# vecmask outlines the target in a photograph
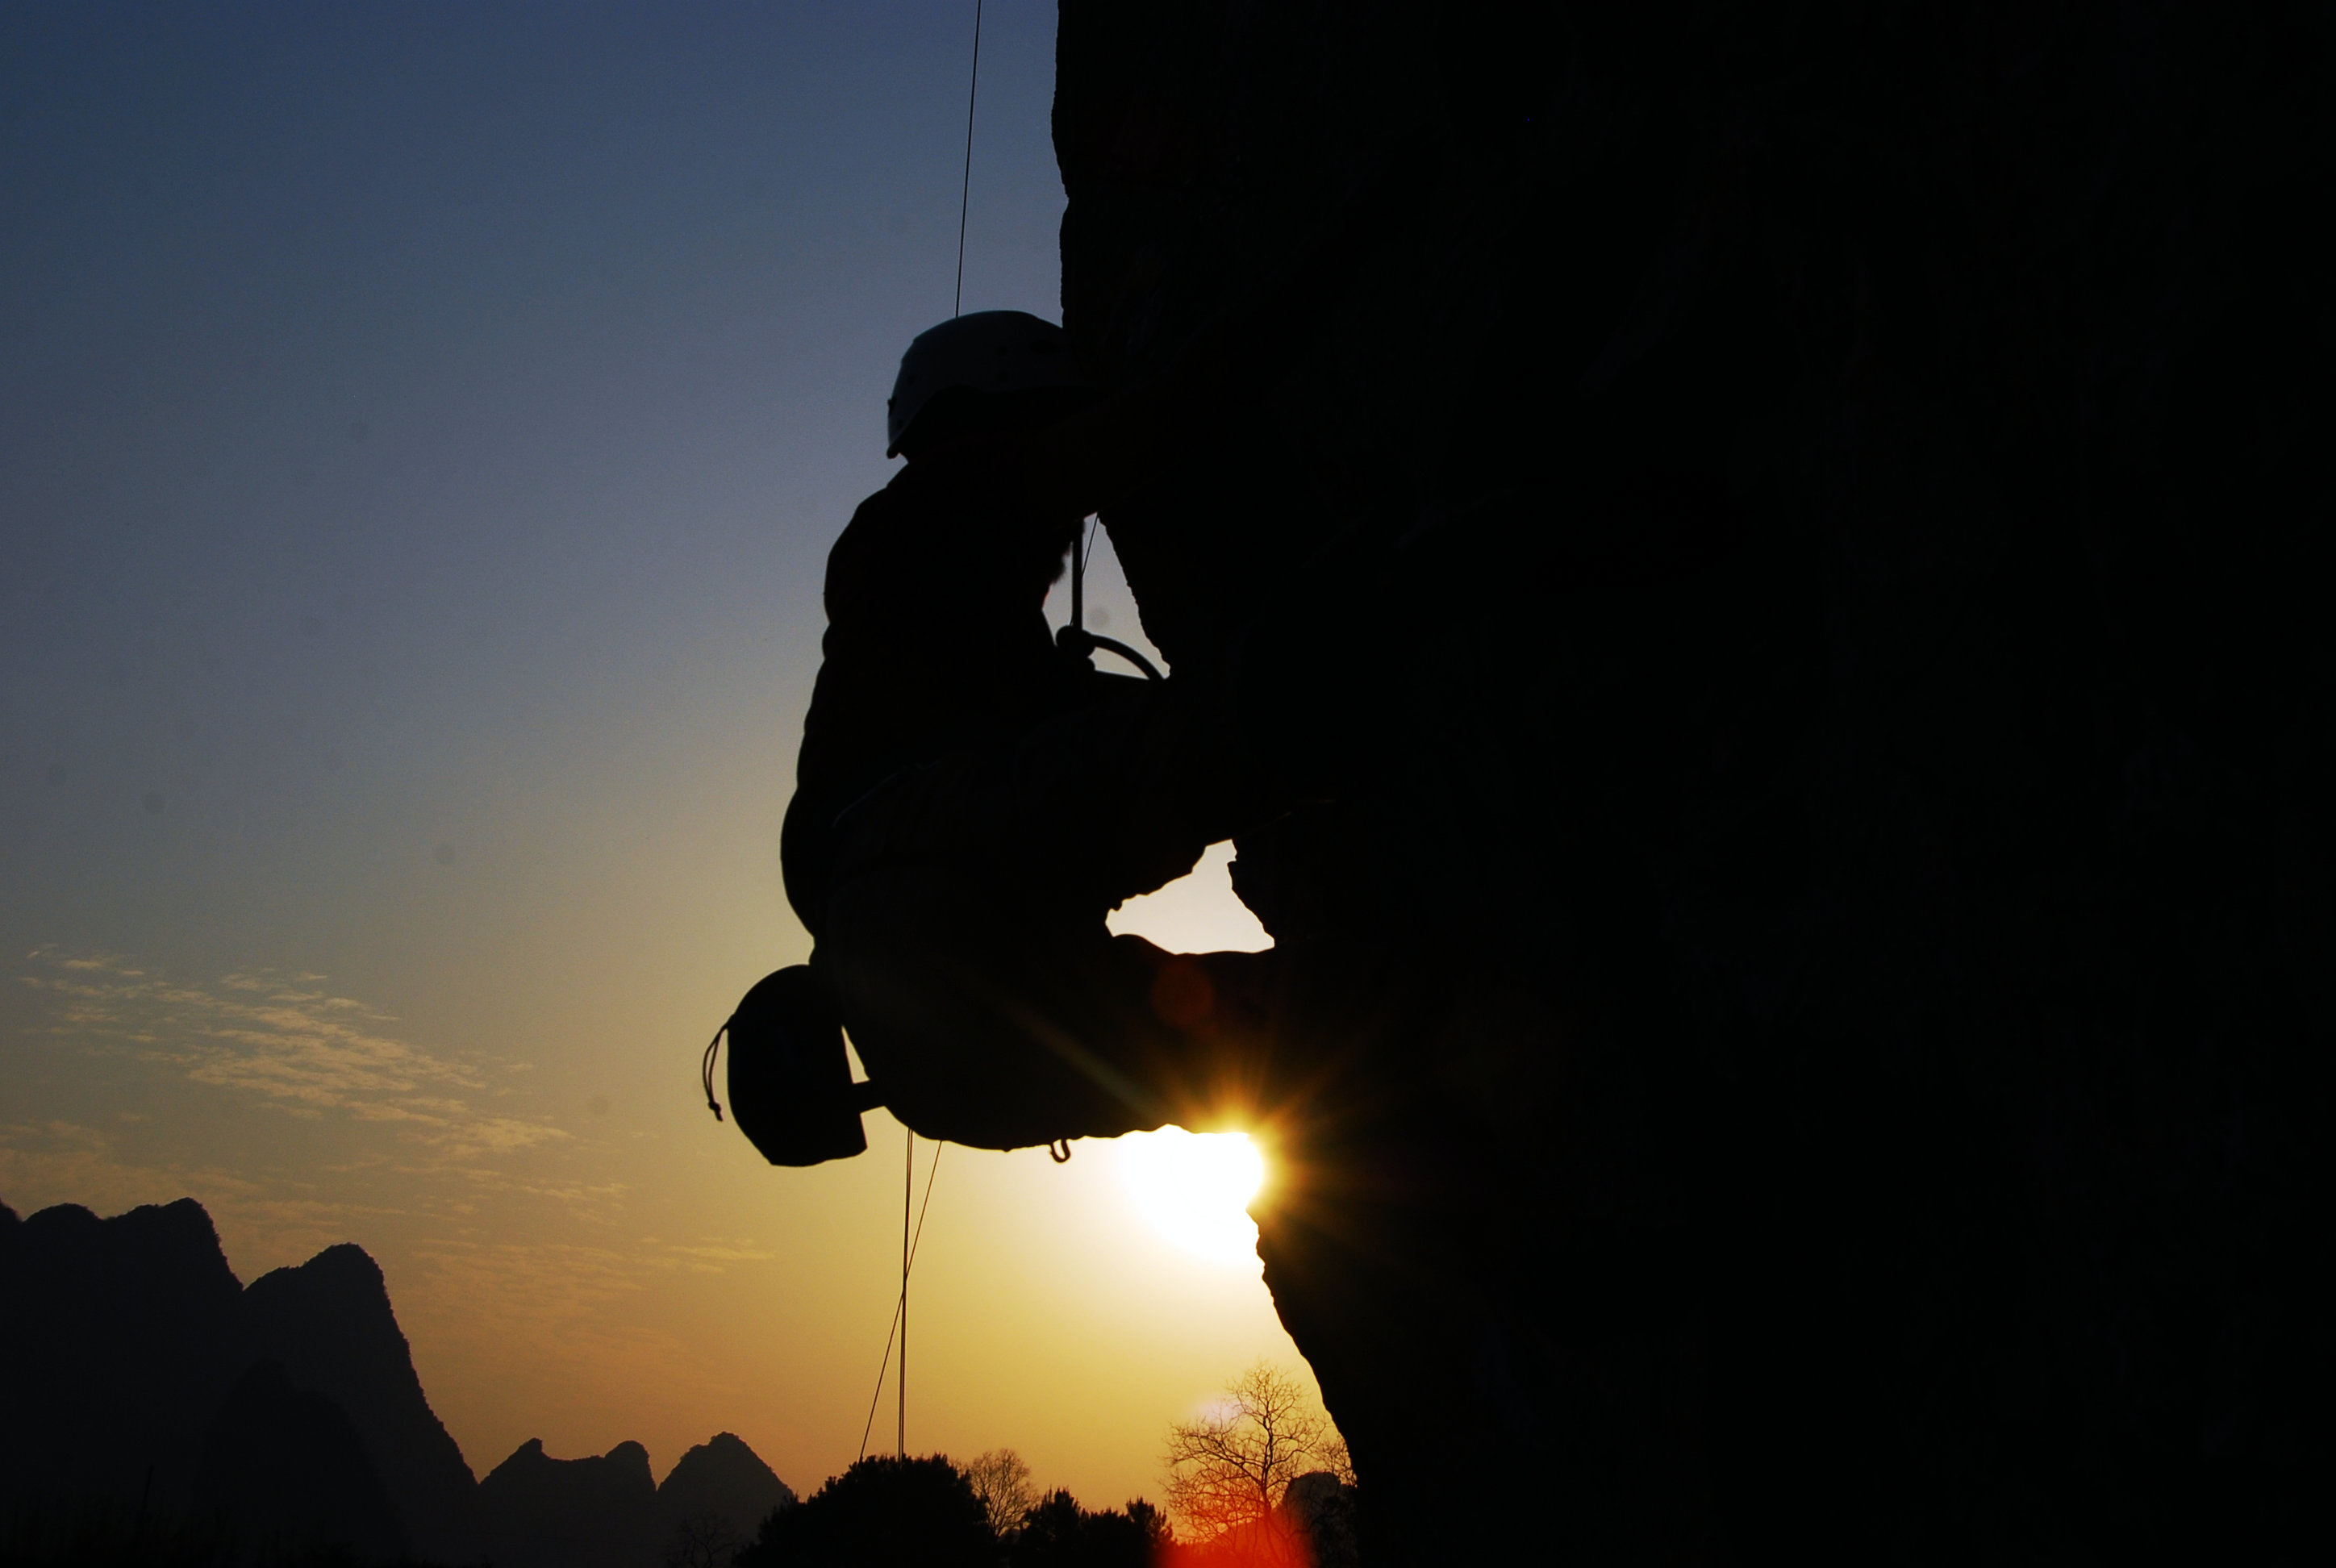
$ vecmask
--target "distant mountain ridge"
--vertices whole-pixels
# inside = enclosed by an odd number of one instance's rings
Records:
[[[647,1527],[657,1492],[646,1450],[638,1442],[622,1442],[601,1456],[560,1460],[547,1456],[540,1439],[530,1439],[480,1482],[479,1494],[490,1521],[490,1553],[498,1568],[632,1568],[648,1559],[651,1544]]]
[[[741,1540],[793,1495],[744,1442],[727,1432],[691,1450],[657,1486],[645,1448],[627,1442],[598,1459],[555,1461],[532,1439],[480,1484],[428,1403],[378,1266],[361,1248],[345,1242],[242,1286],[229,1268],[209,1215],[192,1198],[102,1219],[81,1205],[57,1205],[24,1218],[0,1203],[0,1524],[61,1502],[110,1501],[144,1516],[230,1518],[255,1552],[345,1544],[362,1561],[641,1568],[661,1562],[681,1520],[718,1521]]]
[[[562,1460],[547,1456],[540,1438],[526,1442],[478,1484],[491,1554],[496,1568],[632,1568],[645,1562],[661,1562],[685,1525],[708,1527],[743,1545],[773,1509],[793,1504],[795,1495],[742,1439],[725,1432],[687,1451],[661,1485],[652,1484],[647,1452],[638,1443],[625,1442],[600,1456]]]
[[[774,1509],[793,1505],[798,1498],[743,1439],[725,1431],[687,1451],[658,1487],[652,1521],[656,1541],[669,1544],[681,1525],[693,1521],[716,1520],[742,1543],[752,1540],[761,1523]]]
[[[384,1485],[397,1503],[416,1556],[455,1563],[476,1560],[483,1545],[472,1472],[427,1401],[377,1264],[362,1248],[344,1242],[326,1249],[297,1267],[278,1269],[258,1278],[244,1291],[244,1305],[261,1353],[280,1361],[294,1382],[336,1400],[363,1433]]]
[[[75,1204],[49,1208],[24,1221],[0,1204],[0,1358],[5,1358],[11,1407],[0,1426],[0,1485],[25,1495],[91,1495],[148,1500],[160,1508],[189,1505],[201,1437],[241,1372],[256,1359],[239,1283],[229,1269],[207,1213],[190,1199],[163,1206],[144,1206],[107,1221]]]

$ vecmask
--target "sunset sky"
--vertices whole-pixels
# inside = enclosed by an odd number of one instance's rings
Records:
[[[619,6],[560,5],[10,5],[0,9],[0,1199],[18,1210],[200,1199],[244,1280],[350,1240],[380,1260],[432,1401],[481,1475],[532,1436],[565,1457],[642,1440],[660,1475],[689,1444],[734,1429],[803,1491],[857,1453],[898,1281],[902,1134],[875,1112],[868,1156],[810,1171],[774,1171],[706,1113],[695,1077],[705,1040],[749,983],[809,949],[780,891],[777,833],[818,652],[822,559],[859,498],[885,482],[882,401],[908,338],[949,313],[973,4]],[[942,1154],[913,1296],[909,1445],[962,1456],[1007,1444],[1093,1507],[1153,1495],[1163,1430],[1260,1355],[1298,1366],[1251,1258],[1190,1242],[1136,1187],[1173,1151],[1086,1144],[1071,1163],[949,1148]],[[964,303],[1058,316],[1051,4],[990,0],[984,24]],[[1222,855],[1122,922],[1174,948],[1262,945],[1225,884]],[[1105,549],[1091,619],[1141,642]]]

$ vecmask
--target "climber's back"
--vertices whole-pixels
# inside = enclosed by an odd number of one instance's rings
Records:
[[[826,891],[826,840],[839,814],[890,776],[951,752],[990,744],[1095,698],[1099,677],[1056,651],[1042,608],[1081,519],[1028,476],[1029,455],[1012,438],[1054,423],[1093,400],[1070,370],[1059,327],[1018,312],[994,311],[957,317],[919,336],[904,357],[891,406],[889,454],[909,459],[892,482],[862,503],[830,553],[823,597],[829,621],[782,844],[789,897],[815,936]]]

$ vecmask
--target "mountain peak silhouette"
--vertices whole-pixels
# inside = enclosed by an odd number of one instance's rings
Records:
[[[658,1486],[645,1446],[628,1440],[592,1458],[556,1460],[532,1437],[479,1483],[426,1398],[377,1262],[359,1246],[342,1242],[242,1286],[229,1266],[208,1213],[185,1198],[103,1219],[80,1204],[55,1205],[25,1217],[0,1203],[0,1375],[10,1396],[0,1419],[0,1515],[45,1508],[60,1521],[93,1504],[165,1519],[217,1519],[265,1553],[340,1546],[358,1559],[475,1563],[491,1554],[501,1568],[646,1568],[661,1558],[681,1522],[718,1518],[741,1541],[793,1495],[741,1438],[725,1432],[689,1450]]]
[[[753,1539],[763,1519],[774,1510],[795,1503],[795,1495],[743,1439],[727,1431],[689,1449],[658,1486],[656,1496],[656,1546],[667,1546],[684,1523],[715,1519],[741,1542]]]
[[[426,1559],[457,1562],[476,1558],[482,1545],[472,1471],[429,1404],[394,1314],[379,1265],[361,1247],[344,1242],[326,1249],[297,1267],[272,1271],[245,1291],[246,1309],[260,1348],[281,1361],[297,1381],[336,1399],[364,1432],[384,1484],[399,1504],[414,1551]]]
[[[8,1418],[0,1425],[0,1502],[35,1498],[130,1501],[165,1515],[225,1506],[255,1533],[311,1542],[330,1538],[375,1554],[476,1560],[480,1546],[471,1473],[424,1397],[377,1265],[361,1248],[343,1243],[243,1287],[229,1266],[208,1212],[190,1197],[102,1219],[81,1204],[61,1204],[0,1224],[0,1346],[12,1391]],[[272,1484],[269,1475],[297,1462],[323,1467],[290,1491]],[[310,1501],[326,1494],[338,1500],[321,1514]]]
[[[23,1494],[148,1498],[162,1506],[183,1506],[191,1500],[192,1464],[202,1432],[253,1356],[238,1282],[229,1267],[208,1214],[198,1203],[184,1199],[103,1219],[77,1203],[51,1206],[0,1231],[0,1356],[5,1357],[12,1414],[0,1427],[0,1486]]]
[[[647,1451],[638,1442],[621,1442],[601,1456],[562,1460],[548,1456],[541,1438],[530,1438],[479,1482],[478,1497],[486,1524],[489,1553],[497,1568],[638,1568],[651,1557],[655,1488]]]

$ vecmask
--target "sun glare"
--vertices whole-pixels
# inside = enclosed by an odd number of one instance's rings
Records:
[[[1123,1182],[1139,1211],[1162,1236],[1188,1251],[1220,1263],[1253,1261],[1258,1229],[1244,1210],[1264,1181],[1264,1160],[1246,1135],[1236,1133],[1197,1135],[1173,1127],[1148,1134],[1132,1134],[1114,1142]]]

